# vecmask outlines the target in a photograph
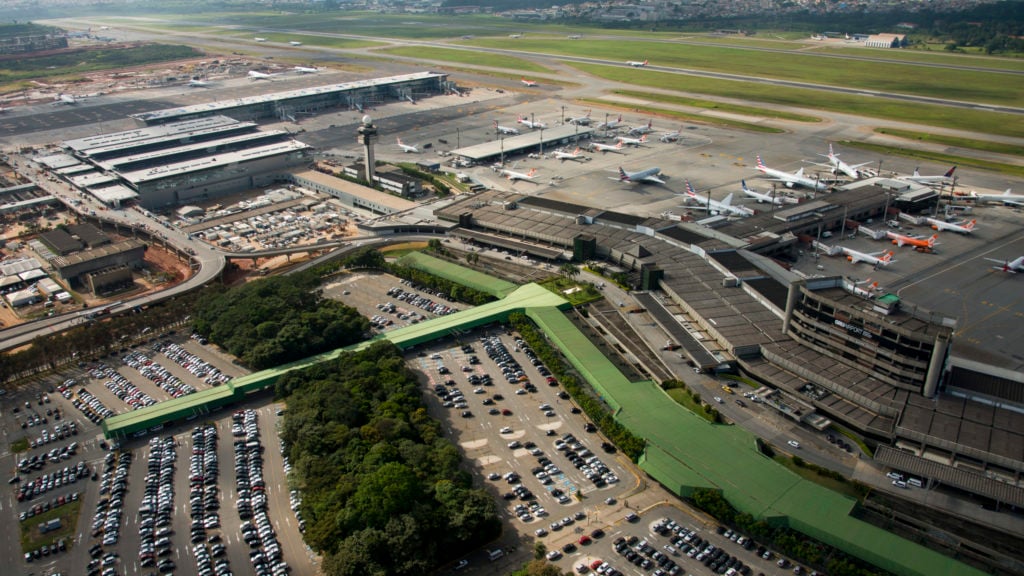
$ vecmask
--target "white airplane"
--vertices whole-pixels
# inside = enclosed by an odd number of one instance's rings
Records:
[[[643,183],[666,184],[663,180],[657,177],[660,175],[660,169],[656,167],[650,168],[636,172],[627,172],[620,166],[618,169],[619,174],[618,178],[611,177],[612,180],[617,180],[621,182],[636,183]]]
[[[255,37],[254,40],[256,42],[260,42],[260,43],[268,41],[266,40],[268,39],[261,37]]]
[[[912,246],[916,249],[921,249],[932,250],[937,243],[938,233],[934,234],[929,238],[909,236],[890,231],[886,231],[887,238],[891,239],[893,244],[902,247],[906,245]]]
[[[731,192],[726,198],[721,201],[714,200],[697,194],[687,179],[685,183],[686,187],[685,195],[691,200],[696,202],[701,205],[695,208],[706,210],[709,212],[732,214],[744,217],[753,215],[754,211],[742,206],[734,206],[730,204],[733,196]]]
[[[647,143],[647,137],[648,136],[644,135],[639,138],[633,138],[622,136],[617,136],[616,139],[620,144],[633,146],[639,147]]]
[[[651,133],[653,130],[652,124],[653,120],[649,120],[648,124],[635,127],[629,129],[628,133],[633,135],[638,136]]]
[[[947,230],[960,233],[967,234],[972,232],[976,225],[976,219],[973,219],[969,222],[963,221],[955,223],[951,223],[941,220],[933,218],[925,218],[926,222],[934,229],[940,231]]]
[[[257,71],[248,71],[247,77],[251,80],[268,80],[272,81],[275,75],[261,72]]]
[[[84,100],[84,98],[80,98],[73,95],[65,94],[60,92],[55,99],[56,103],[67,105],[76,105],[80,100]]]
[[[409,145],[403,144],[400,138],[396,138],[397,145],[401,148],[404,153],[414,153],[418,154],[420,151],[417,145]]]
[[[197,88],[201,88],[210,87],[211,85],[209,82],[193,79],[188,83],[188,87]]]
[[[545,129],[548,127],[545,123],[538,121],[531,121],[528,119],[518,115],[517,119],[517,123],[524,125],[532,129]]]
[[[296,41],[291,41],[288,43],[292,46],[301,46],[302,44],[302,42]]]
[[[521,77],[521,83],[528,87],[535,87],[539,85],[536,81],[529,80],[524,77]]]
[[[681,128],[671,132],[666,132],[661,134],[659,139],[661,142],[668,143],[675,142],[679,140],[681,136]]]
[[[592,150],[599,151],[603,153],[608,152],[622,153],[623,145],[621,141],[613,145],[609,145],[596,142],[591,142],[590,146]]]
[[[842,254],[846,256],[849,261],[854,264],[861,262],[869,263],[875,266],[887,266],[894,262],[893,258],[894,252],[890,251],[888,252],[882,251],[874,253],[865,253],[844,247],[840,247]]]
[[[572,152],[568,152],[557,150],[552,154],[554,158],[564,162],[565,160],[584,161],[588,160],[589,158],[582,155],[582,150],[578,147]]]
[[[648,62],[648,60],[643,60],[645,61],[627,61],[626,64],[633,67],[643,67],[647,66]]]
[[[296,66],[292,69],[300,74],[315,74],[321,71],[317,68],[313,67],[308,67]]]
[[[872,282],[870,278],[869,278],[862,281],[853,283],[853,291],[854,293],[870,299],[875,297],[874,292],[879,290],[878,281]],[[866,288],[859,288],[863,284],[868,284]]]
[[[942,175],[930,175],[924,176],[920,174],[917,168],[915,168],[914,175],[903,177],[903,179],[923,184],[929,185],[936,184],[934,185],[944,184],[952,182],[954,173],[957,167],[958,166],[954,166]]]
[[[1024,204],[1024,194],[1012,194],[1012,189],[1008,189],[1002,194],[982,194],[975,191],[970,191],[970,197],[979,202],[992,202],[1008,204],[1020,206]]]
[[[828,155],[821,155],[828,159],[828,166],[831,167],[833,174],[841,173],[855,180],[862,178],[858,168],[870,164],[872,162],[867,162],[855,165],[850,165],[839,159],[839,155],[834,153],[832,144],[830,142]]]
[[[510,135],[518,135],[521,133],[518,129],[511,127],[500,126],[496,120],[494,122],[494,127],[497,133],[501,134]]]
[[[828,187],[823,183],[803,175],[803,167],[794,173],[790,173],[780,170],[770,168],[765,165],[759,155],[757,155],[757,170],[774,179],[783,182],[786,186],[791,188],[795,185],[806,187],[818,191],[824,191]]]
[[[1012,261],[987,258],[985,259],[994,262],[1000,263],[1003,265],[991,267],[994,269],[1010,273],[1024,272],[1024,256],[1021,256]]]
[[[621,113],[616,120],[601,123],[597,127],[598,130],[610,130],[615,129],[621,124],[622,120]]]
[[[569,124],[584,126],[589,125],[591,120],[590,118],[591,110],[587,109],[585,115],[580,117],[575,117],[569,118],[566,122]]]
[[[741,180],[741,191],[748,197],[755,199],[760,203],[772,203],[776,205],[788,204],[793,204],[798,203],[798,199],[783,195],[774,195],[762,193],[747,187],[745,180]]]
[[[507,169],[503,169],[499,172],[514,184],[515,182],[520,180],[532,182],[536,174],[536,168],[532,168],[528,173],[522,173]]]

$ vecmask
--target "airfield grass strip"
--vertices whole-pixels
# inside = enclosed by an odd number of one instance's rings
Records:
[[[880,153],[886,155],[901,156],[925,160],[942,164],[964,166],[1000,173],[1020,178],[1024,176],[1024,166],[1017,166],[974,158],[923,150],[876,144],[849,140],[840,142],[844,146],[854,147]]]
[[[752,116],[802,122],[820,122],[822,118],[769,109],[728,103],[655,93],[642,92],[629,90],[615,90],[613,93],[635,98],[647,99],[659,102],[709,109]]]
[[[548,68],[527,60],[511,56],[466,50],[427,47],[421,46],[407,47],[395,47],[382,49],[381,52],[412,58],[435,60],[480,66],[541,73],[554,73],[554,71]]]
[[[840,113],[907,122],[972,132],[1024,138],[1024,123],[1019,115],[972,109],[956,109],[945,106],[904,102],[875,97],[826,92],[812,89],[784,87],[754,82],[708,78],[697,76],[640,69],[625,69],[619,66],[598,65],[573,62],[565,63],[592,75],[626,84],[672,90],[687,93],[697,93],[807,109],[819,109]]]
[[[434,67],[434,69],[443,71],[477,75],[518,81],[522,75],[498,72],[493,70],[472,68],[442,64]],[[572,88],[579,87],[579,84],[571,82],[543,79],[538,81],[538,85],[557,85],[563,87]],[[368,58],[361,55],[359,60],[372,59],[395,63],[408,64],[404,61],[396,58],[372,57]],[[522,91],[530,91],[531,89],[524,86]],[[459,83],[461,86],[465,83]]]
[[[933,143],[948,146],[1016,156],[1024,156],[1024,148],[1014,145],[991,141],[950,136],[945,135],[883,127],[879,127],[873,130],[877,133],[918,141]]]
[[[588,98],[577,99],[580,102],[608,108],[648,113],[678,120],[741,129],[755,132],[776,134],[787,132],[782,129],[718,117],[687,113],[675,110],[621,103],[607,100]]]

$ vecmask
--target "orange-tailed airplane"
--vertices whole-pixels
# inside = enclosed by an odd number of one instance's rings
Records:
[[[918,248],[932,249],[937,243],[938,234],[934,234],[929,238],[922,238],[904,235],[889,231],[887,231],[886,236],[891,239],[893,244],[902,247],[908,245]]]

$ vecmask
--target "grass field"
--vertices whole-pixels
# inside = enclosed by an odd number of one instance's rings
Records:
[[[683,388],[672,388],[665,392],[676,402],[698,416],[714,424],[714,416],[710,413],[705,411],[703,405],[694,401],[692,396],[689,391]]]
[[[292,41],[301,42],[305,45],[342,49],[354,49],[386,46],[387,44],[383,42],[335,37],[300,34],[260,33],[259,36],[266,39],[270,43],[280,43],[285,44]],[[230,35],[241,38],[254,38],[253,33],[232,31]]]
[[[962,138],[922,132],[883,127],[874,129],[876,133],[884,134],[917,141],[934,143],[949,146],[1017,156],[1024,156],[1024,147],[985,140]]]
[[[659,43],[655,52],[650,42],[586,40],[537,40],[523,38],[516,41],[515,46],[518,50],[621,61],[651,59],[652,65],[705,70],[839,86],[882,92],[893,92],[982,103],[1020,105],[1019,83],[1007,82],[1004,75],[990,72],[947,69],[939,73],[933,68],[895,62],[889,63],[824,58],[798,52],[756,52],[735,47],[687,44]],[[508,49],[508,40],[474,39],[460,42],[468,45]]]
[[[872,97],[822,92],[810,89],[780,87],[751,82],[724,80],[685,75],[601,65],[572,63],[573,66],[593,75],[627,84],[719,96],[810,109],[818,109],[969,131],[1024,138],[1024,124],[1017,115],[979,110],[963,109],[953,110],[945,106],[889,101]]]
[[[63,538],[70,548],[73,544],[74,536],[77,532],[77,522],[81,507],[81,500],[50,510],[20,523],[20,543],[23,552],[28,552],[39,548],[44,545],[50,545]],[[60,529],[43,534],[39,532],[38,525],[54,518],[60,518],[62,525]]]
[[[646,99],[660,102],[715,110],[758,117],[771,118],[804,122],[820,122],[821,118],[803,115],[765,108],[732,104],[728,103],[655,93],[651,93],[628,90],[617,90],[613,93],[636,98]]]
[[[621,103],[606,100],[579,98],[578,102],[600,106],[607,108],[614,108],[659,115],[663,117],[681,121],[686,121],[746,130],[755,132],[777,134],[786,132],[781,129],[732,119],[688,113],[679,111],[654,107]]]
[[[380,248],[380,252],[389,258],[399,258],[413,252],[421,252],[427,248],[427,242],[409,242],[405,243],[391,245]]]
[[[514,57],[497,54],[481,53],[468,50],[451,49],[416,46],[387,48],[377,51],[383,53],[413,58],[419,58],[463,64],[541,73],[554,73],[551,69],[529,61]]]
[[[992,69],[997,70],[1011,70],[1024,71],[1024,60],[1017,59],[952,53],[937,51],[910,50],[872,49],[859,47],[821,46],[813,51],[818,52],[888,60],[899,62],[914,62],[955,66],[966,66]]]
[[[14,441],[10,445],[10,452],[15,453],[24,452],[28,450],[29,446],[29,441],[27,437],[23,437],[19,439]]]
[[[951,165],[966,166],[1000,173],[1024,179],[1024,166],[1017,166],[980,159],[955,155],[908,148],[879,145],[865,142],[841,141],[841,145],[877,152],[884,155],[901,156],[929,161],[941,164]]]
[[[604,297],[593,285],[585,283],[579,283],[561,276],[554,276],[550,278],[536,283],[567,300],[574,306],[597,301]],[[576,291],[566,294],[565,291],[575,289]]]
[[[92,50],[35,58],[26,58],[0,63],[0,90],[6,90],[7,85],[29,80],[34,80],[87,73],[102,70],[107,70],[202,56],[201,52],[187,46],[154,44],[130,48]]]

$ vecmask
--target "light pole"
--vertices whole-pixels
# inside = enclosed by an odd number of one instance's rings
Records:
[[[540,127],[539,131],[540,135],[540,143],[539,145],[540,155],[543,156],[543,146],[544,142],[543,135],[544,129]]]
[[[608,131],[608,122],[609,114],[610,113],[606,112],[605,117],[604,127],[605,137],[607,137]]]
[[[461,132],[460,128],[456,128],[457,134],[457,148],[461,149]]]
[[[503,136],[499,135],[500,149],[500,163],[503,167],[504,163],[503,141],[504,140]]]
[[[561,123],[564,124],[565,120],[564,115],[565,111],[565,107],[563,104],[561,107]]]

